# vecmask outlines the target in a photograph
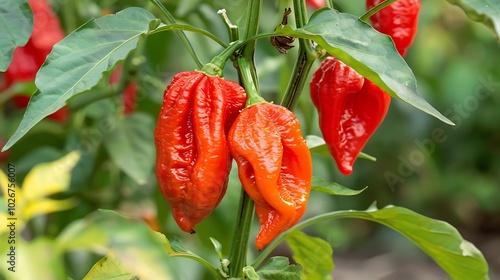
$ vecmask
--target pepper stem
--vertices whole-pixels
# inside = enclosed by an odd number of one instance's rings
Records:
[[[254,202],[242,188],[241,199],[235,232],[233,238],[229,258],[230,262],[229,267],[229,276],[236,278],[243,278],[243,269],[246,265],[247,261],[246,257],[248,248],[248,243],[254,210]],[[251,41],[243,47],[235,64],[237,70],[240,77],[240,83],[242,83],[247,93],[247,104],[253,104],[257,102],[264,102],[259,93],[257,76],[253,62],[253,57],[256,45],[255,41]],[[245,40],[256,35],[258,31],[262,4],[262,0],[249,0],[248,5],[244,37]]]
[[[246,258],[248,243],[253,216],[254,210],[254,202],[242,188],[242,192],[239,209],[240,209],[237,218],[237,222],[233,238],[231,250],[229,256],[230,263],[229,266],[229,273],[230,277],[241,277],[243,270],[242,270],[246,265]]]
[[[203,66],[204,67],[200,70],[210,76],[217,76],[222,77],[223,75],[223,68],[224,68],[227,61],[233,54],[236,50],[242,46],[242,42],[240,41],[235,41],[228,47],[218,55],[213,58],[212,61]]]
[[[282,100],[281,105],[291,110],[294,108],[298,101],[302,91],[307,82],[308,74],[313,64],[317,57],[317,52],[313,49],[309,40],[303,39],[299,39],[299,56],[295,64],[292,75],[291,74],[292,79],[289,83]],[[298,0],[294,0],[294,10],[297,28],[300,28],[306,24],[307,24],[307,10],[304,1]]]
[[[360,20],[365,21],[373,15],[382,9],[391,4],[394,2],[398,1],[396,0],[387,0],[377,5],[371,9],[369,10],[359,18]]]

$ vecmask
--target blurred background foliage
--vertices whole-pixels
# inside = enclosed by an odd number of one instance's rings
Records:
[[[340,175],[331,157],[314,155],[314,175],[354,189],[369,188],[357,197],[333,197],[313,192],[305,217],[335,210],[352,209],[364,210],[375,200],[380,207],[390,204],[406,207],[429,217],[444,220],[457,227],[464,236],[483,250],[492,270],[499,272],[500,258],[492,252],[500,250],[500,128],[498,122],[500,118],[500,53],[497,38],[483,25],[470,21],[463,11],[445,1],[422,0],[418,34],[406,57],[417,79],[420,94],[436,108],[455,122],[455,127],[448,126],[394,98],[386,119],[363,151],[377,158],[377,162],[358,160],[350,177]],[[117,166],[104,144],[111,128],[124,117],[117,113],[120,108],[121,93],[115,92],[102,99],[103,94],[110,90],[106,80],[85,95],[75,97],[70,103],[70,119],[63,124],[44,119],[9,151],[7,162],[16,164],[18,182],[38,163],[56,160],[68,152],[77,149],[82,152],[82,158],[73,171],[69,191],[62,196],[78,199],[77,206],[69,210],[38,217],[31,221],[23,234],[28,239],[38,236],[55,237],[71,222],[82,218],[96,209],[116,209],[128,215],[142,219],[168,237],[175,236],[181,237],[186,247],[216,263],[209,237],[213,237],[222,243],[224,253],[228,254],[240,191],[236,172],[232,172],[229,189],[223,201],[213,214],[198,226],[196,235],[189,235],[180,231],[173,220],[168,206],[159,193],[153,171],[154,157],[144,159],[148,179],[139,184]],[[161,105],[163,90],[175,73],[196,69],[195,64],[176,35],[171,32],[156,34],[147,39],[140,52],[134,53],[128,60],[136,69],[131,77],[137,79],[139,88],[135,118],[155,122]],[[429,261],[417,248],[391,230],[366,222],[357,220],[323,223],[308,229],[308,233],[322,237],[333,245],[335,259],[361,260],[388,253],[413,261]],[[245,11],[246,0],[180,0],[176,1],[162,1],[180,23],[187,23],[206,29],[227,41],[226,28],[215,11],[225,8],[232,22],[239,25]],[[257,65],[263,97],[278,104],[289,79],[296,55],[293,49],[286,55],[280,55],[267,40],[259,40],[256,55]],[[127,0],[51,1],[67,33],[92,18],[115,12],[130,6],[141,6],[162,17],[147,1]],[[66,256],[67,273],[74,279],[81,279],[101,256],[81,251],[74,251]],[[306,135],[321,135],[317,123],[317,116],[306,88],[296,111]],[[7,140],[19,123],[24,111],[6,102],[0,109],[0,138]],[[281,21],[281,10],[292,5],[287,1],[264,1],[261,32],[271,32]],[[198,34],[187,34],[203,62],[207,62],[220,51],[220,47]],[[187,279],[202,279],[205,272],[203,267],[191,261],[172,259]],[[335,1],[339,10],[357,15],[364,14],[364,0]],[[143,144],[150,151],[154,150],[153,126],[136,121],[131,128],[141,127]],[[237,79],[235,72],[229,64],[225,71],[226,79]],[[280,253],[287,253],[287,247],[279,247]],[[336,271],[342,271],[342,265],[337,263]]]

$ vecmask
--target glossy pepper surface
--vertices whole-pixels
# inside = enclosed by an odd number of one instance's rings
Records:
[[[260,222],[260,230],[256,238],[256,247],[260,251],[282,232],[297,223],[304,213],[309,195],[312,175],[312,163],[310,153],[305,141],[302,136],[299,122],[291,111],[281,106],[268,103],[259,103],[243,110],[234,123],[228,135],[230,151],[237,163],[239,177],[243,187],[247,193],[255,202],[256,212]]]
[[[171,206],[174,218],[179,226],[184,231],[194,233],[194,226],[206,218],[219,203],[223,197],[227,188],[227,183],[231,165],[231,158],[227,145],[226,135],[240,110],[244,107],[246,99],[245,91],[237,83],[220,78],[193,71],[180,73],[176,75],[165,91],[163,104],[155,131],[155,144],[157,152],[156,165],[156,175],[162,194]]]
[[[390,104],[390,96],[374,84],[334,57],[327,57],[322,63],[319,69],[314,74],[310,86],[310,92],[312,101],[319,113],[319,125],[328,148],[334,158],[339,169],[343,174],[348,175],[352,172],[352,167],[354,162],[369,138],[384,119]]]
[[[413,41],[417,31],[418,20],[418,16],[420,9],[420,0],[399,0],[382,9],[370,17],[374,28],[384,34],[391,36],[400,55],[404,57],[406,53]],[[385,0],[366,0],[366,8],[371,9]]]

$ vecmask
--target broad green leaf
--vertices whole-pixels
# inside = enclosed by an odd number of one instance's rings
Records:
[[[12,59],[15,48],[25,45],[31,35],[33,27],[33,15],[27,0],[2,0],[0,3],[0,30],[2,30],[2,34],[0,37],[0,71],[5,71],[8,67]]]
[[[351,210],[328,213],[305,221],[297,225],[293,230],[297,230],[316,222],[333,219],[344,218],[358,218],[373,221],[389,227],[397,231],[409,239],[413,242],[432,258],[454,279],[478,279],[476,280],[488,279],[488,265],[482,253],[471,243],[464,239],[457,230],[448,223],[426,217],[402,207],[389,206],[382,209],[378,209],[373,206],[365,211],[357,211]]]
[[[337,183],[328,182],[322,179],[317,177],[313,177],[311,184],[311,190],[319,192],[328,193],[326,194],[341,196],[352,196],[357,195],[361,193],[368,188],[366,187],[360,190],[353,190],[345,187]]]
[[[169,257],[167,253],[167,241],[165,236],[154,232],[143,222],[127,218],[113,211],[106,210],[102,210],[91,215],[85,219],[74,222],[67,227],[60,235],[57,239],[57,248],[63,251],[79,248],[92,250],[98,253],[113,255],[119,263],[129,271],[129,273],[136,275],[142,279],[174,279],[170,272],[169,261]],[[93,273],[97,272],[93,269]]]
[[[84,280],[105,280],[109,279],[118,280],[128,280],[135,279],[135,275],[131,273],[111,255],[107,255],[100,260],[96,263],[94,265],[89,272],[85,277]]]
[[[334,264],[332,258],[333,250],[330,244],[323,239],[309,236],[299,230],[288,233],[286,237],[286,241],[293,253],[293,259],[303,267],[302,272],[302,279],[307,280],[328,279],[332,279],[331,273],[334,268]]]
[[[104,73],[110,71],[118,63],[126,58],[129,53],[136,48],[140,40],[160,25],[160,21],[147,11],[141,8],[133,7],[124,10],[115,14],[106,16],[89,21],[70,34],[54,46],[45,63],[37,74],[35,82],[38,89],[32,96],[24,116],[17,130],[5,145],[4,149],[8,149],[36,124],[45,117],[53,113],[64,106],[67,100],[79,93],[89,90],[99,82]]]
[[[393,42],[390,37],[378,32],[368,24],[360,20],[354,15],[342,13],[328,8],[323,8],[314,13],[307,24],[301,28],[294,30],[290,26],[280,27],[275,31],[280,35],[285,35],[313,40],[330,53],[376,84],[389,94],[435,117],[448,124],[454,124],[435,109],[417,93],[416,80],[411,70],[395,48]]]
[[[261,279],[272,280],[301,280],[301,273],[302,267],[299,265],[290,265],[288,258],[279,256],[277,257],[273,257],[268,260],[257,272]]]
[[[472,20],[485,24],[489,28],[495,33],[498,39],[500,36],[500,2],[496,0],[448,0],[450,3],[461,7]]]
[[[151,116],[140,113],[134,113],[110,127],[110,130],[103,139],[103,143],[111,158],[116,165],[135,181],[139,184],[144,184],[151,175],[155,162],[154,133],[155,125],[155,121]]]
[[[28,243],[18,234],[15,244],[8,244],[4,242],[7,246],[3,247],[1,252],[0,252],[4,259],[0,265],[1,272],[6,280],[31,279],[66,279],[66,274],[64,268],[63,256],[56,250],[54,250],[54,241],[43,237],[37,238],[32,240]],[[6,254],[13,254],[9,246],[15,246],[15,263],[9,263],[10,258]],[[15,272],[9,271],[9,267],[15,270]],[[7,236],[2,236],[2,239],[7,240]]]
[[[318,136],[314,135],[307,135],[306,137],[306,141],[308,146],[311,153],[331,157],[331,155],[325,142],[324,139]],[[376,161],[376,158],[367,154],[361,152],[358,156],[358,158],[361,158],[366,159],[372,161]]]

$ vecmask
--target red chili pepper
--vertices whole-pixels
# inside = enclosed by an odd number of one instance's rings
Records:
[[[335,160],[339,169],[343,174],[348,175],[352,172],[352,167],[354,162],[369,138],[384,119],[390,104],[390,96],[374,84],[360,75],[354,70],[340,61],[333,57],[327,57],[322,63],[319,69],[314,74],[310,86],[311,98],[319,114],[319,125],[328,148]]]
[[[136,106],[136,100],[138,89],[138,85],[136,80],[131,80],[125,87],[123,91],[123,95],[124,113],[126,115],[133,113]],[[113,85],[118,83],[121,77],[122,65],[119,65],[111,74],[109,80],[109,84]]]
[[[261,228],[256,239],[256,247],[260,251],[282,232],[297,223],[305,211],[310,189],[312,174],[312,163],[310,153],[300,129],[300,124],[292,112],[281,106],[268,103],[259,103],[243,110],[238,117],[232,127],[228,136],[231,153],[238,165],[238,171],[240,180],[244,189],[254,201]]]
[[[223,198],[227,188],[228,177],[231,167],[231,157],[227,145],[226,135],[240,110],[245,106],[246,94],[243,88],[235,82],[193,71],[180,73],[176,75],[165,91],[163,104],[155,131],[155,145],[157,150],[156,167],[156,175],[162,194],[171,206],[173,215],[180,228],[184,231],[194,233],[194,226],[207,217]]]
[[[401,56],[405,56],[407,49],[409,48],[413,41],[417,31],[418,21],[418,16],[420,9],[420,0],[399,0],[382,9],[370,17],[373,27],[377,30],[392,37],[396,47]],[[385,0],[366,0],[366,8],[371,9]]]

